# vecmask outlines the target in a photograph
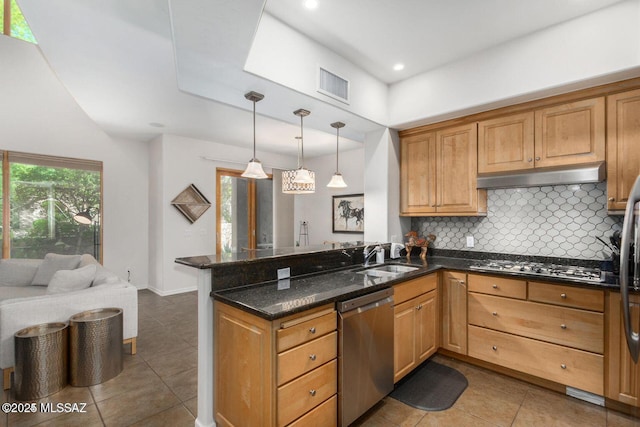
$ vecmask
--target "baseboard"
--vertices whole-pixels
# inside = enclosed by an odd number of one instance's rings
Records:
[[[197,291],[197,286],[191,287],[172,290],[166,291],[162,290],[152,287],[148,286],[147,289],[160,296],[168,296],[173,295],[190,292]]]

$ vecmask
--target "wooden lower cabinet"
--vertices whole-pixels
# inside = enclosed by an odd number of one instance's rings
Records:
[[[537,282],[480,274],[468,274],[469,293],[468,298],[468,356],[540,378],[600,395],[604,395],[605,345],[605,292],[601,289],[592,289],[546,282]]]
[[[467,354],[467,287],[466,283],[467,277],[466,273],[444,271],[442,281],[442,331],[441,346],[446,349],[461,354]]]
[[[603,313],[574,309],[551,305],[492,296],[473,293],[469,293],[469,324],[536,339],[602,354],[604,350],[604,317]]]
[[[604,357],[601,355],[519,336],[469,325],[469,356],[477,358],[494,364],[567,385],[603,396]]]
[[[394,287],[394,382],[398,381],[437,351],[438,347],[439,316],[437,290],[438,274],[431,275],[408,281]]]
[[[605,397],[636,407],[640,407],[640,365],[632,361],[626,342],[621,303],[621,296],[619,292],[609,292],[607,304],[608,322],[607,328],[606,365]],[[630,295],[632,325],[636,333],[640,327],[640,295]]]
[[[331,420],[326,423],[316,425],[332,425],[337,423],[337,314],[332,304],[320,307],[274,321],[269,321],[220,302],[216,301],[214,313],[215,341],[215,421],[222,426],[270,426],[307,425],[304,420]]]
[[[312,410],[302,417],[290,424],[289,427],[330,426],[335,426],[338,414],[338,400],[336,394],[329,399]]]

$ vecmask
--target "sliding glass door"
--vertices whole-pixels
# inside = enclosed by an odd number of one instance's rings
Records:
[[[241,177],[242,171],[226,169],[217,169],[216,177],[217,183],[217,200],[216,204],[217,232],[217,253],[230,252],[237,252],[273,247],[273,183],[271,179],[255,180]]]

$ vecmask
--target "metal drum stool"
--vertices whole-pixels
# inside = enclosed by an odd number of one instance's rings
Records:
[[[68,329],[66,323],[48,323],[22,329],[15,334],[15,395],[17,400],[24,401],[35,400],[55,393],[63,389],[68,383],[67,369],[68,363]]]
[[[123,313],[121,308],[104,308],[84,312],[73,315],[69,321],[70,361],[70,382],[72,386],[88,386],[101,383],[117,376],[123,369],[122,353],[123,333]]]

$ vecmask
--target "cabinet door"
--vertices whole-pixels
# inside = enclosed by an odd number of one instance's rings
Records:
[[[607,138],[607,176],[608,210],[624,210],[630,190],[636,178],[640,173],[640,89],[609,96],[607,100],[608,115]]]
[[[401,140],[400,183],[401,196],[400,201],[400,208],[401,214],[411,214],[435,212],[436,208],[436,188],[435,149],[435,133],[432,132],[405,137]]]
[[[542,167],[590,163],[605,160],[605,99],[601,97],[535,110],[535,167]]]
[[[430,356],[435,353],[438,347],[438,325],[437,320],[438,316],[437,295],[437,291],[435,290],[416,298],[416,313],[417,319],[416,352],[417,364],[420,364]]]
[[[445,129],[437,132],[436,136],[437,192],[437,211],[441,213],[478,212],[477,167],[477,123],[472,123],[466,125]]]
[[[274,425],[272,408],[275,404],[272,391],[274,370],[273,346],[270,322],[216,301],[215,310],[215,371],[216,390],[224,390],[224,393],[215,393],[215,420],[224,419],[228,425]]]
[[[607,307],[608,320],[607,341],[605,352],[606,367],[605,396],[620,402],[637,407],[640,406],[640,370],[638,364],[634,363],[629,353],[627,346],[621,309],[621,295],[617,292],[610,292]],[[633,295],[629,296],[632,304],[631,318],[636,332],[640,324],[640,295]]]
[[[394,382],[398,381],[412,370],[416,365],[416,360],[415,356],[416,350],[415,342],[416,330],[416,319],[415,300],[412,299],[404,303],[394,306]]]
[[[467,298],[466,273],[450,272],[445,272],[442,289],[442,305],[443,309],[442,324],[442,347],[455,352],[463,354],[467,354]]]
[[[534,167],[534,112],[528,112],[479,122],[478,127],[478,173],[489,173],[529,169]]]

